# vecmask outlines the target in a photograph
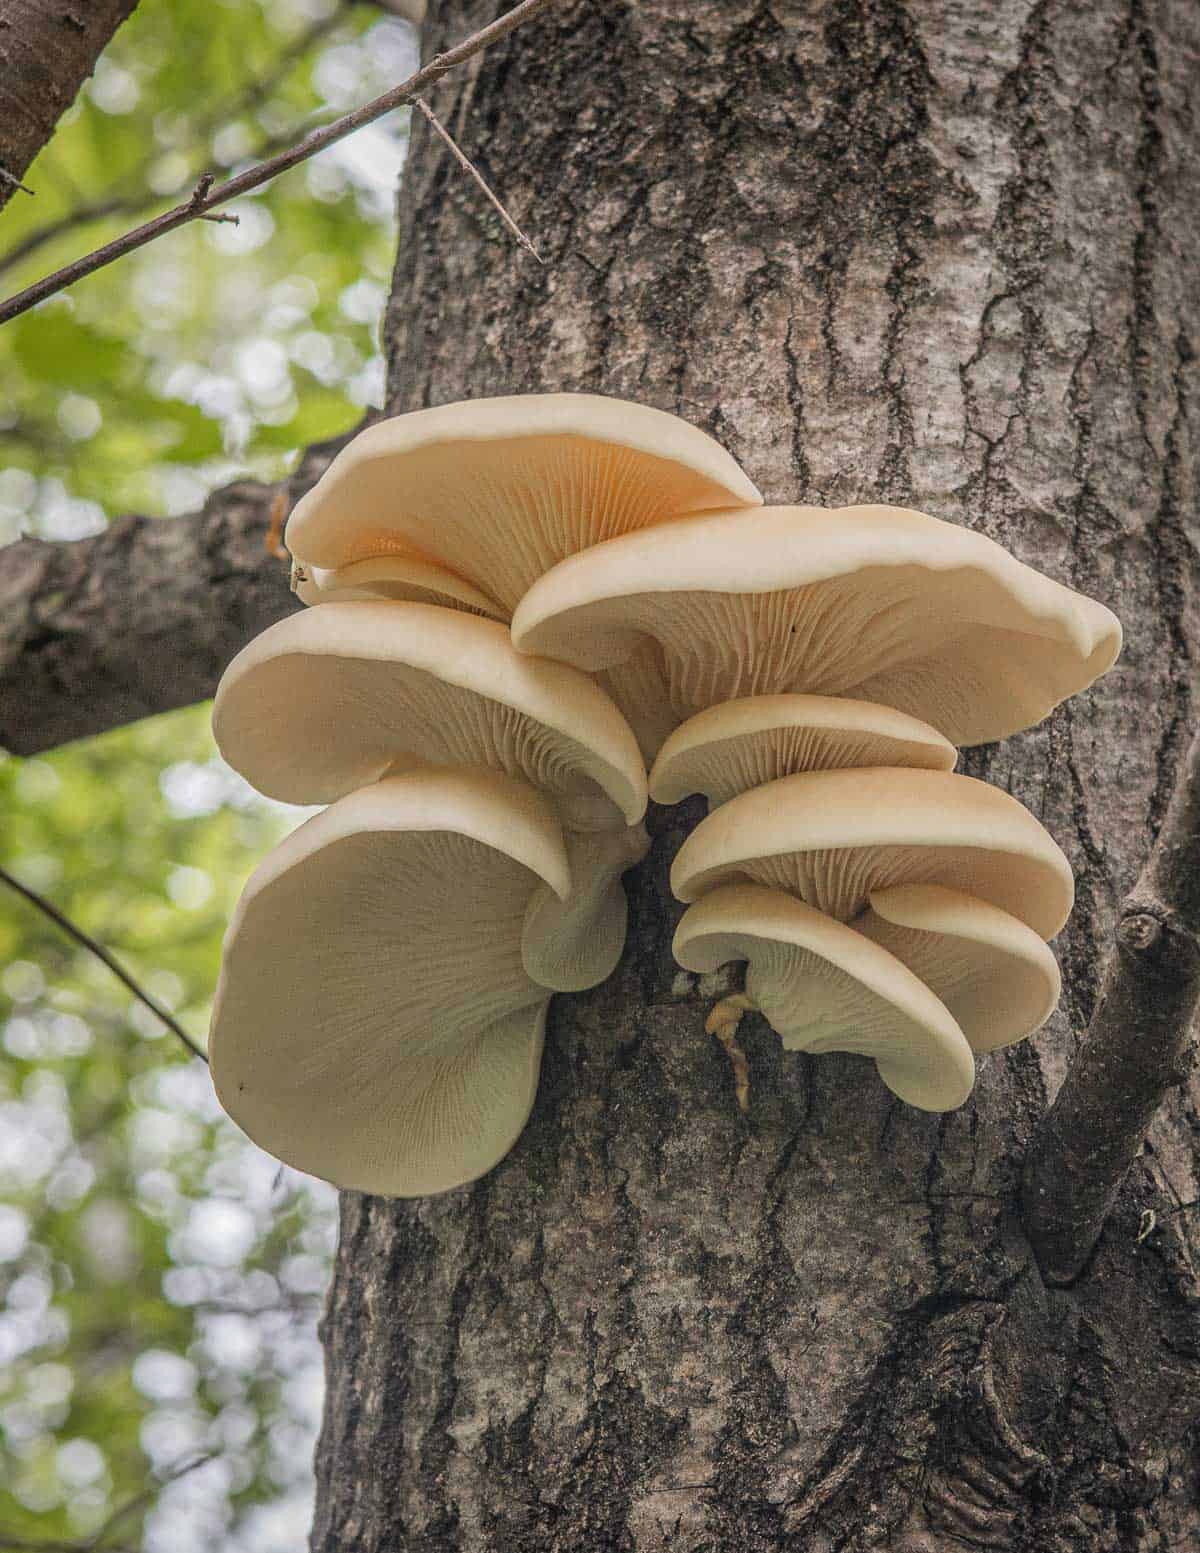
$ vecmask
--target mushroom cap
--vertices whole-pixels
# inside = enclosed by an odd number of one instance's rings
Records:
[[[525,778],[557,799],[566,819],[574,808],[584,828],[625,825],[640,820],[646,805],[645,768],[633,735],[618,709],[590,678],[569,666],[516,653],[504,624],[431,605],[377,601],[325,605],[288,616],[254,638],[231,662],[220,682],[213,712],[213,731],[224,758],[261,791],[279,800],[303,803],[328,802],[377,779],[390,768],[412,765],[488,765]]]
[[[973,1051],[981,1053],[1014,1043],[1040,1029],[1057,1005],[1061,992],[1061,976],[1055,957],[1038,935],[1017,918],[982,900],[937,885],[902,885],[871,892],[869,909],[854,921],[855,929],[889,951],[933,990],[957,1020]]]
[[[887,706],[838,697],[793,694],[742,698],[707,709],[677,728],[662,746],[650,776],[650,795],[658,804],[675,804],[694,792],[704,793],[713,808],[742,792],[782,777],[806,771],[880,766],[951,770],[958,756],[954,746],[927,724]]]
[[[708,815],[684,841],[671,869],[671,887],[678,898],[690,903],[721,884],[745,881],[772,885],[845,922],[866,906],[871,891],[902,883],[941,883],[1002,907],[1047,939],[1060,930],[1073,904],[1073,879],[1069,862],[1039,821],[1012,796],[973,778],[947,772],[889,768],[806,773],[783,778],[739,795]]]
[[[849,696],[895,707],[930,723],[957,745],[996,740],[1039,721],[1061,700],[1085,688],[1114,663],[1121,641],[1120,623],[1104,606],[1026,567],[984,535],[909,509],[864,505],[832,510],[796,506],[707,514],[623,537],[561,562],[531,587],[514,614],[511,632],[519,650],[550,656],[594,672],[629,660],[650,637],[661,646],[662,695],[677,723],[716,704],[747,695],[799,692]]]
[[[389,599],[438,605],[507,621],[507,615],[494,601],[449,570],[422,559],[400,555],[389,555],[354,562],[337,569],[297,568],[295,593],[305,605],[378,599]]]
[[[949,1111],[961,1105],[971,1093],[975,1075],[972,1051],[950,1012],[926,985],[896,958],[852,929],[778,890],[755,885],[731,885],[716,890],[683,913],[672,948],[680,965],[703,974],[734,960],[747,961],[746,993],[781,1037],[785,1049],[816,1053],[844,1051],[871,1056],[887,1086],[905,1102],[928,1111]]]
[[[250,879],[227,932],[208,1048],[216,1091],[227,1112],[255,1142],[289,1164],[347,1188],[405,1197],[446,1190],[481,1175],[507,1152],[524,1124],[536,1089],[547,991],[528,977],[521,960],[521,930],[530,895],[544,882],[565,899],[571,884],[560,828],[547,803],[528,785],[494,772],[415,771],[353,793],[301,826],[267,857]]]
[[[598,985],[612,973],[620,959],[626,939],[628,907],[620,876],[644,857],[649,848],[649,837],[640,823],[626,829],[592,833],[566,832],[564,836],[573,886],[568,897],[562,901],[546,883],[534,892],[527,910],[522,933],[522,955],[527,973],[540,985],[559,992],[579,991]]]
[[[291,514],[286,527],[286,546],[306,564],[327,568],[395,551],[447,567],[511,610],[530,585],[555,563],[583,548],[639,528],[700,511],[761,504],[761,496],[730,455],[706,434],[671,413],[591,394],[547,394],[482,399],[448,404],[378,422],[353,439]]]

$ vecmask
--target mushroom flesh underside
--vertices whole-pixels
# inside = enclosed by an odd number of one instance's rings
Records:
[[[894,955],[931,988],[952,1013],[977,1054],[1018,1042],[1040,1029],[1058,1004],[1062,979],[1052,950],[1030,929],[1015,917],[970,896],[935,886],[908,885],[872,893],[870,907],[854,920],[855,929]]]
[[[471,837],[442,831],[350,835],[290,868],[242,907],[228,939],[214,1017],[211,1057],[221,1102],[250,1136],[281,1159],[342,1186],[406,1196],[446,1188],[490,1168],[507,1150],[523,1124],[537,1084],[538,1009],[549,996],[524,970],[519,939],[528,901],[540,881],[526,866]]]
[[[571,894],[562,901],[546,883],[539,887],[529,902],[522,933],[522,951],[526,971],[538,984],[558,992],[579,991],[598,985],[612,973],[620,958],[626,938],[628,906],[620,876],[645,856],[650,840],[642,824],[622,830],[585,834],[567,831],[564,835],[571,874]]]
[[[385,521],[357,520],[337,545],[337,565],[393,553],[416,556],[453,571],[511,612],[529,587],[560,560],[609,539],[678,517],[726,507],[730,494],[711,479],[667,457],[576,436],[531,436],[518,439],[477,442],[450,458],[444,445],[408,451],[397,464],[402,482],[380,470],[367,476],[379,488]]]
[[[724,886],[688,909],[676,934],[675,957],[690,970],[708,971],[733,961],[746,961],[745,999],[762,1013],[788,1050],[817,1054],[841,1051],[873,1058],[887,1086],[909,1103],[926,1110],[953,1110],[967,1098],[975,1079],[970,1048],[954,1019],[929,988],[893,956],[849,927],[777,891],[758,886]]]

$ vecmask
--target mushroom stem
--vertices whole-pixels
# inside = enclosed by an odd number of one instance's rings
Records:
[[[705,1022],[706,1033],[716,1037],[724,1048],[732,1066],[737,1103],[743,1114],[749,1110],[749,1074],[747,1056],[736,1039],[736,1032],[744,1012],[757,1010],[758,1005],[745,994],[733,994],[722,999],[714,1006]]]

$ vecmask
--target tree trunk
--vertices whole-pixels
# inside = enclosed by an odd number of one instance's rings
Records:
[[[599,0],[565,4],[439,87],[432,106],[503,196],[547,263],[524,257],[419,119],[402,196],[400,252],[386,334],[392,411],[495,393],[572,388],[625,396],[677,412],[717,436],[775,502],[897,501],[988,532],[1028,562],[1112,605],[1129,638],[1117,670],[1029,734],[965,754],[961,768],[1013,792],[1045,822],[1076,866],[1079,904],[1058,944],[1066,988],[1061,1010],[1041,1036],[984,1060],[972,1102],[940,1119],[895,1102],[863,1059],[787,1055],[760,1020],[746,1021],[752,1105],[740,1114],[726,1058],[701,1027],[714,993],[672,964],[669,862],[700,806],[652,812],[653,853],[630,879],[631,942],[615,977],[590,995],[555,998],[540,1091],[523,1139],[497,1170],[472,1187],[416,1204],[343,1195],[341,1241],[324,1329],[329,1381],[313,1544],[318,1553],[567,1550],[999,1549],[1148,1551],[1200,1546],[1194,1425],[1200,1408],[1200,1327],[1194,1266],[1200,1085],[1172,1090],[1083,1278],[1065,1291],[1044,1287],[1019,1221],[1024,1151],[1090,1015],[1117,905],[1147,854],[1187,741],[1198,600],[1194,404],[1200,13],[1192,0],[988,0],[982,7],[941,0]],[[495,0],[442,4],[426,42],[434,50],[495,15]]]
[[[71,104],[116,30],[135,8],[139,0],[0,0],[0,210],[21,187],[20,179],[50,136],[60,116]]]

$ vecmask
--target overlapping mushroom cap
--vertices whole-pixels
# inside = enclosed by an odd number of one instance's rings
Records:
[[[288,549],[307,568],[343,568],[351,562],[394,553],[447,568],[510,612],[532,583],[560,560],[596,543],[690,513],[758,505],[762,497],[729,454],[704,433],[675,416],[645,406],[589,394],[548,394],[482,399],[445,405],[381,421],[354,438],[294,510],[285,529]]]
[[[503,624],[434,606],[409,603],[361,602],[329,605],[295,614],[269,627],[235,657],[220,682],[213,715],[214,736],[225,758],[264,794],[296,803],[327,802],[375,780],[388,770],[417,765],[483,765],[526,779],[553,797],[565,822],[582,829],[619,828],[640,821],[646,805],[646,772],[635,741],[620,712],[590,678],[568,666],[516,653]]]
[[[807,773],[784,778],[744,793],[711,812],[684,841],[671,868],[671,887],[678,898],[690,903],[723,883],[756,882],[780,888],[835,918],[847,922],[866,906],[871,892],[898,883],[939,883],[1000,907],[1048,939],[1062,928],[1073,903],[1073,877],[1067,859],[1037,819],[1010,795],[973,778],[940,771],[880,768],[863,770]]]
[[[1061,977],[1055,957],[1040,937],[1019,919],[980,899],[935,885],[908,884],[871,892],[869,909],[856,919],[853,927],[899,959],[933,991],[953,1014],[974,1052],[986,1052],[1019,1041],[1040,1028],[1056,1007],[1061,991]]]
[[[1120,648],[1120,625],[1108,609],[1024,566],[984,535],[908,509],[861,505],[829,511],[808,507],[772,507],[704,515],[625,536],[564,560],[532,586],[512,618],[513,641],[521,651],[548,655],[591,671],[609,670],[609,688],[647,746],[663,734],[665,706],[671,725],[735,697],[793,692],[842,695],[887,705],[923,719],[959,746],[998,739],[1041,720],[1060,700],[1083,689],[1112,664]]]
[[[293,564],[293,588],[305,605],[380,599],[425,603],[497,619],[508,618],[502,608],[483,593],[447,569],[421,559],[400,555],[389,555],[353,562],[337,569],[305,568],[298,563]]]
[[[950,770],[956,761],[957,750],[933,728],[892,708],[845,698],[794,694],[742,698],[713,707],[684,722],[663,744],[649,777],[650,796],[658,803],[674,804],[694,792],[702,792],[714,808],[740,793],[782,777],[808,771],[880,766]]]
[[[345,1187],[406,1197],[442,1191],[475,1178],[504,1157],[526,1121],[536,1090],[548,991],[531,978],[522,962],[521,935],[531,895],[543,884],[565,899],[571,883],[559,824],[547,803],[526,784],[492,771],[408,772],[347,796],[288,836],[251,877],[227,934],[208,1047],[214,1080],[223,1107],[256,1142],[290,1164]]]
[[[778,890],[756,885],[731,885],[715,891],[687,909],[676,932],[673,949],[676,960],[687,969],[704,974],[732,961],[748,961],[744,1003],[760,1009],[788,1049],[815,1053],[843,1051],[872,1056],[887,1087],[908,1103],[929,1111],[948,1111],[964,1103],[975,1081],[971,1050],[954,1018],[929,987],[885,949],[845,925]]]

